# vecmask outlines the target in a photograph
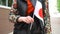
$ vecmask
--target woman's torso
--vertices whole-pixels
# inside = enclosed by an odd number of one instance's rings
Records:
[[[23,0],[17,0],[17,5],[18,7],[17,7],[18,15],[20,15],[20,16],[28,16],[26,15],[27,5],[26,1]],[[25,31],[26,34],[29,30],[31,24],[26,24],[27,23],[21,22],[19,23],[19,22],[18,23],[15,23],[15,25],[14,26],[16,27],[14,28],[14,32],[16,31],[17,33],[18,31],[23,31],[22,33]],[[41,21],[38,18],[34,17],[34,23],[32,27],[32,30],[31,30],[32,32],[30,33],[37,34],[38,33],[41,34],[41,30],[42,30],[41,25],[40,23]],[[32,2],[34,7],[35,7],[35,4],[36,4],[36,0],[31,0],[32,3]],[[33,12],[29,16],[31,16],[32,17],[33,16]],[[17,30],[17,31],[16,30]],[[21,33],[20,34],[21,34]]]

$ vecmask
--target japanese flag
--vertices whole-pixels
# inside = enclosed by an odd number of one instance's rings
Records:
[[[37,0],[34,12],[34,15],[41,20],[42,20],[43,23],[43,15],[42,6],[41,2]]]
[[[37,18],[41,20],[44,25],[43,15],[42,6],[41,2],[37,0],[36,2],[35,11],[34,9],[34,14]],[[30,27],[30,31],[32,27],[33,22]]]

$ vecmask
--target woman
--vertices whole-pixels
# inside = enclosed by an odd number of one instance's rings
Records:
[[[10,12],[10,21],[14,23],[15,25],[14,26],[14,30],[13,34],[44,34],[43,28],[44,27],[40,25],[44,25],[42,23],[42,21],[40,21],[35,15],[33,19],[33,14],[36,3],[37,0],[14,0],[13,3],[12,8]],[[30,29],[31,23],[33,23],[31,30]],[[33,7],[33,8],[32,9],[32,7]]]

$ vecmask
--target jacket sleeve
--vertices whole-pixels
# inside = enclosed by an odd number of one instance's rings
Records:
[[[17,4],[16,0],[14,0],[11,8],[9,16],[9,20],[14,23],[15,23],[19,22],[17,21],[20,16],[19,14],[18,16],[17,8]]]

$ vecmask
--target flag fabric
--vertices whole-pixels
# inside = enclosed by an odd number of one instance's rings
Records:
[[[34,16],[35,16],[40,20],[40,24],[42,29],[42,32],[45,33],[44,30],[44,21],[43,17],[44,19],[43,14],[43,10],[41,1],[37,0],[36,3],[35,9],[34,12]]]
[[[42,6],[41,2],[37,0],[34,12],[34,15],[41,20],[43,21],[41,22],[45,21],[43,19],[43,13]]]
[[[35,15],[38,19],[42,20],[41,21],[42,30],[43,28],[44,24],[43,15],[42,3],[38,0],[36,2],[35,8],[34,11],[33,19]],[[30,27],[30,31],[32,27],[33,22]]]

